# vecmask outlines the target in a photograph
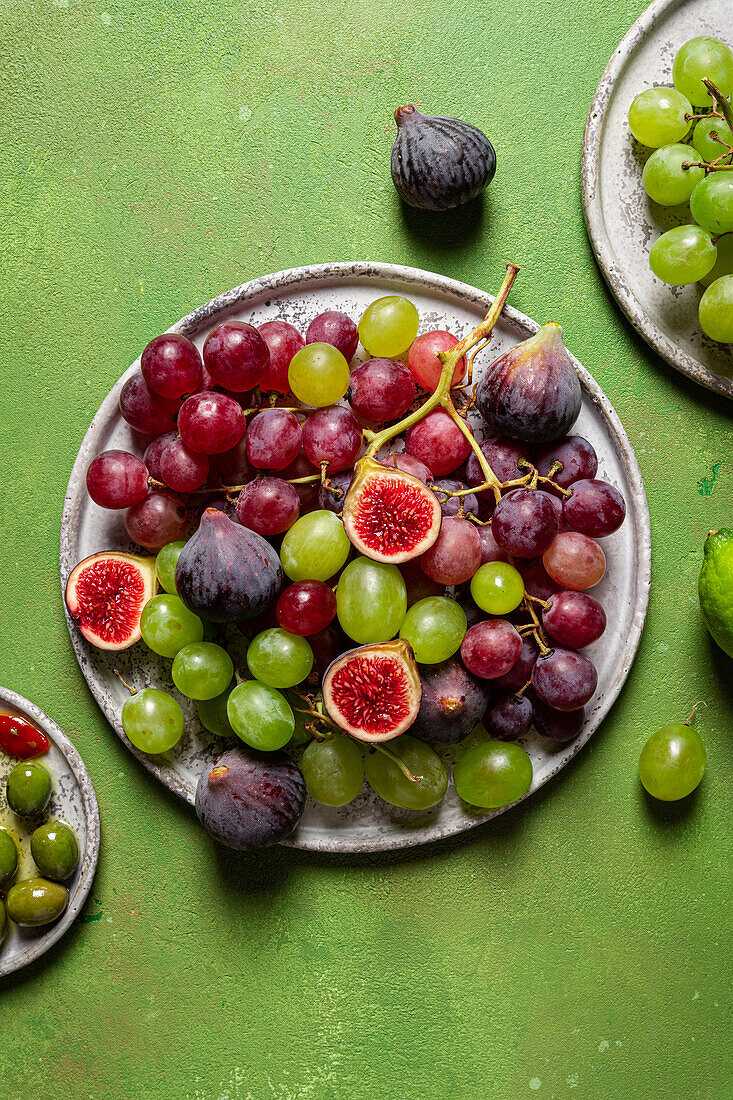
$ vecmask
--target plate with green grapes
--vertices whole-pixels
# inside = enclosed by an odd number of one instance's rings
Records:
[[[648,344],[676,369],[717,393],[733,397],[733,109],[729,101],[733,86],[733,3],[729,0],[655,0],[627,33],[607,65],[590,108],[583,143],[582,170],[583,206],[589,237],[604,278],[629,321]]]
[[[516,270],[510,267],[497,297],[439,274],[391,264],[343,261],[258,277],[195,310],[150,344],[110,391],[85,435],[70,477],[61,527],[61,573],[69,632],[84,677],[115,733],[155,778],[191,805],[211,835],[235,848],[275,842],[313,851],[370,852],[420,845],[470,829],[535,792],[575,756],[601,723],[624,684],[636,652],[647,608],[650,571],[650,522],[638,463],[618,417],[589,372],[565,349],[559,324],[540,325],[504,303]],[[491,387],[515,387],[519,379],[551,442],[520,442],[522,428],[498,420],[502,403]],[[262,780],[285,801],[262,807]],[[255,783],[258,814],[239,820]]]

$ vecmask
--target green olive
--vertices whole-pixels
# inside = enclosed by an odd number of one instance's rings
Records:
[[[39,762],[31,761],[17,764],[8,775],[6,792],[9,806],[17,815],[25,817],[34,815],[43,811],[48,804],[52,791],[52,778],[48,770]]]
[[[8,924],[5,904],[2,898],[0,898],[0,945],[2,944],[8,929]]]
[[[31,854],[41,874],[50,880],[63,881],[69,878],[75,871],[79,860],[79,845],[75,834],[69,826],[62,822],[51,821],[42,825],[33,832],[31,839]]]
[[[0,884],[7,882],[15,875],[18,866],[19,856],[17,845],[11,834],[4,827],[0,826]]]
[[[68,903],[68,892],[65,887],[42,878],[35,878],[18,882],[8,892],[6,901],[8,916],[19,925],[32,926],[45,925],[57,919],[64,911]]]

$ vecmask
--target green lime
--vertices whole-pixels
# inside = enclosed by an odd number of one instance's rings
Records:
[[[710,532],[704,546],[704,558],[698,586],[700,605],[704,621],[713,639],[729,656],[733,657],[733,529],[720,529]]]

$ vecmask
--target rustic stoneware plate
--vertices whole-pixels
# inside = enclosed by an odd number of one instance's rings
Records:
[[[583,389],[583,407],[575,430],[591,440],[600,456],[600,474],[618,486],[626,499],[629,514],[621,529],[603,542],[608,561],[607,575],[595,591],[607,610],[609,626],[604,639],[587,650],[598,667],[599,683],[580,735],[573,743],[558,750],[534,733],[524,742],[535,766],[531,794],[574,756],[593,733],[619,693],[635,655],[647,608],[650,570],[650,533],[648,512],[639,466],[615,411],[592,377],[576,362]],[[262,277],[229,292],[199,308],[172,327],[202,345],[207,331],[226,317],[261,323],[281,316],[304,331],[313,317],[326,308],[343,310],[356,319],[370,301],[387,292],[407,295],[418,307],[422,331],[441,327],[462,336],[486,314],[492,300],[488,293],[429,272],[387,264],[356,262],[307,267]],[[425,843],[466,830],[494,815],[467,810],[451,787],[442,804],[422,814],[390,808],[365,789],[356,801],[340,811],[310,803],[295,833],[285,843],[291,846],[318,851],[359,852],[395,849]],[[124,652],[110,655],[89,646],[68,618],[72,641],[84,676],[116,733],[159,780],[191,804],[199,774],[223,745],[202,731],[193,706],[181,698],[187,718],[186,733],[176,749],[158,758],[138,754],[124,736],[119,713],[127,693],[113,673],[115,667],[136,687],[154,683],[171,690],[170,662],[154,657],[141,642]],[[103,510],[91,502],[85,490],[85,471],[94,454],[113,446],[141,452],[141,443],[117,413],[121,385],[139,366],[139,359],[129,369],[104,401],[84,439],[69,482],[61,529],[61,585],[79,559],[103,548],[130,549],[121,514]],[[503,351],[536,332],[538,324],[509,307],[503,312],[482,362],[488,364]],[[479,420],[473,424],[479,439],[483,434]],[[360,348],[355,359],[367,358]]]
[[[641,183],[642,168],[650,152],[634,141],[628,129],[627,114],[632,99],[649,86],[672,84],[671,72],[674,55],[685,40],[707,34],[733,41],[733,0],[655,0],[628,32],[613,55],[599,83],[586,123],[582,159],[583,208],[590,240],[606,282],[632,325],[650,346],[679,371],[712,390],[733,398],[733,345],[716,343],[701,333],[697,311],[702,289],[698,284],[682,287],[669,287],[654,276],[647,263],[650,247],[661,232],[692,220],[687,205],[664,209],[648,199]]]
[[[40,957],[65,934],[80,913],[91,888],[98,859],[100,839],[99,809],[91,780],[80,756],[69,739],[50,718],[32,703],[13,692],[0,687],[0,713],[16,713],[28,718],[45,732],[51,743],[48,753],[39,758],[52,774],[54,783],[52,798],[46,811],[26,823],[9,809],[5,795],[5,778],[17,761],[0,752],[0,823],[12,832],[21,849],[19,869],[13,882],[39,874],[30,854],[30,833],[45,820],[57,819],[69,823],[79,839],[80,861],[74,876],[66,883],[69,893],[69,904],[63,915],[53,923],[36,929],[19,927],[11,922],[9,935],[0,947],[0,977],[18,970]]]

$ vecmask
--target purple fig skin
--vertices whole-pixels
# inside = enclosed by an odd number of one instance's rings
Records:
[[[431,666],[419,666],[422,688],[422,695],[418,717],[409,730],[410,734],[430,744],[455,744],[466,736],[483,718],[489,703],[490,689],[465,669],[460,661],[450,657],[447,661]]]
[[[412,104],[398,108],[395,113],[398,131],[391,150],[391,173],[395,187],[403,201],[409,205],[423,210],[440,211],[454,208],[476,197],[492,180],[496,167],[495,150],[485,134],[473,125],[453,118],[423,115]]]
[[[273,845],[284,839],[294,831],[303,813],[306,797],[306,786],[301,770],[295,762],[282,752],[263,754],[237,747],[220,754],[199,778],[195,798],[195,809],[200,822],[209,834],[222,845],[238,850],[245,851]]]
[[[579,379],[563,343],[561,326],[551,323],[543,326],[534,336],[510,349],[487,368],[477,386],[476,403],[483,418],[493,433],[536,444],[552,442],[568,434],[579,414],[581,406],[581,391]]]
[[[213,622],[232,622],[257,616],[276,598],[283,586],[283,575],[278,554],[268,542],[257,533],[230,520],[224,513],[213,508],[207,508],[202,515],[199,527],[181,552],[175,570],[176,588],[184,604],[201,618]]]

